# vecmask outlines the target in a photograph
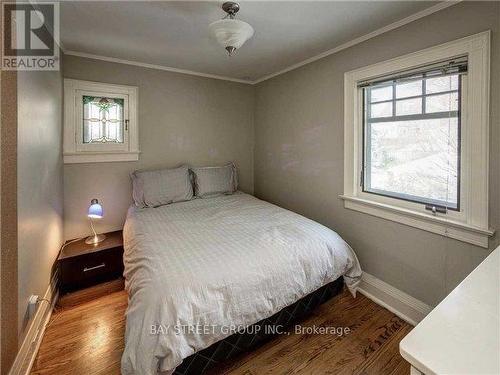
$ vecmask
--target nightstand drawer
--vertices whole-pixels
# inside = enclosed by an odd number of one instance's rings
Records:
[[[123,272],[123,247],[109,249],[64,259],[60,261],[61,288],[64,292],[81,288],[99,283],[104,281],[113,279],[121,276]]]

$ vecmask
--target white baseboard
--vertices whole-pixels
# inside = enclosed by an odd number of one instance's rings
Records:
[[[52,279],[50,284],[42,300],[38,303],[38,307],[33,318],[29,324],[25,337],[10,371],[8,375],[29,375],[37,354],[46,328],[52,314],[53,309],[58,297],[57,282],[57,272]],[[47,301],[51,301],[50,305]]]
[[[417,299],[373,276],[363,271],[362,279],[358,287],[358,291],[376,303],[382,306],[410,324],[414,326],[418,324],[432,309],[432,307]]]

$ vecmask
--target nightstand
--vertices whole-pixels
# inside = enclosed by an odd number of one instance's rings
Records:
[[[106,281],[121,277],[123,273],[123,243],[122,230],[113,232],[106,233],[106,239],[96,245],[86,244],[84,239],[73,242],[67,241],[65,246],[61,250],[58,261],[61,294],[80,289]]]

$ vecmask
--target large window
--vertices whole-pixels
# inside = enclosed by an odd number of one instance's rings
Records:
[[[139,151],[138,146],[137,98],[137,88],[135,87],[75,80],[71,79],[65,79],[64,159],[65,163],[124,161],[138,160]]]
[[[344,192],[341,196],[347,208],[488,248],[488,239],[494,232],[488,224],[489,94],[489,31],[468,37],[345,73],[344,88],[345,97],[344,158]]]
[[[362,84],[364,113],[363,114],[363,190],[367,192],[425,204],[431,207],[436,206],[447,209],[459,210],[460,182],[460,125],[462,76],[467,70],[466,61],[460,62],[454,61],[443,63],[439,68],[432,66],[418,73]]]

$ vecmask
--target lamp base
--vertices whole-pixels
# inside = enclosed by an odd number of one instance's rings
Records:
[[[106,236],[105,234],[98,234],[96,235],[87,237],[85,241],[86,244],[97,244],[105,240]]]

